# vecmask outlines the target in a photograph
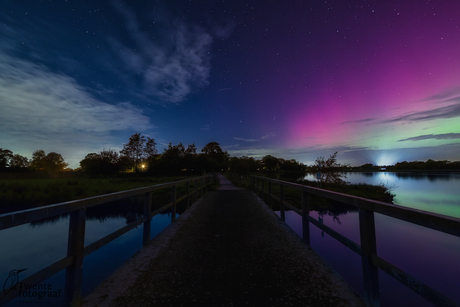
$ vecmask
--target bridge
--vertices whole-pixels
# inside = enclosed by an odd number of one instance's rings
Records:
[[[375,230],[373,213],[376,212],[460,237],[460,219],[404,208],[366,199],[263,177],[251,176],[252,185],[260,195],[268,196],[269,203],[274,200],[280,205],[280,218],[253,192],[235,187],[222,175],[201,177],[163,184],[32,209],[0,215],[0,230],[62,214],[70,214],[67,256],[22,281],[28,284],[38,284],[62,270],[66,272],[65,284],[66,304],[76,306],[137,306],[141,305],[168,306],[298,306],[379,306],[378,270],[385,272],[433,303],[442,306],[457,306],[458,304],[420,282],[377,256],[375,248]],[[85,298],[81,297],[82,276],[84,257],[139,225],[143,225],[143,247],[139,252]],[[309,247],[309,224],[317,226],[362,257],[365,296],[362,300],[347,283]],[[135,195],[144,195],[144,216],[90,245],[84,246],[86,208],[129,197]],[[360,246],[309,217],[308,194],[314,194],[359,207],[361,240]],[[150,239],[150,221],[153,216],[168,209],[171,210],[172,223],[155,238]],[[303,222],[303,242],[284,222],[286,207],[300,214]],[[152,193],[162,189],[171,189],[171,202],[152,211]],[[284,187],[294,188],[301,192],[301,209],[286,202],[284,196]],[[19,294],[13,289],[7,289],[0,296],[0,304],[6,303]],[[176,220],[176,204],[180,201],[186,201],[188,209]],[[221,182],[219,188],[208,193],[208,187],[214,184],[217,179]],[[183,196],[177,197],[178,186],[185,187]],[[274,195],[274,184],[278,187],[278,196]]]

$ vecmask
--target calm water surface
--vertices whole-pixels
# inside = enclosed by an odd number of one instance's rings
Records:
[[[69,218],[65,216],[54,220],[31,224],[26,224],[0,231],[0,244],[1,248],[0,259],[0,278],[2,287],[10,271],[14,269],[28,269],[18,274],[21,280],[41,270],[66,256]],[[142,247],[143,225],[135,228],[84,258],[82,295],[89,294],[101,282],[137,252]],[[98,214],[97,218],[87,218],[86,225],[85,242],[86,246],[127,225],[132,216],[116,216],[110,215],[104,218]],[[60,298],[43,299],[31,298],[15,298],[4,306],[27,306],[40,304],[46,306],[58,306],[62,304],[64,287],[65,271],[62,271],[43,283],[51,285],[53,291],[63,290]],[[159,214],[152,218],[151,227],[151,239],[170,224],[171,214]]]
[[[429,229],[379,214],[375,214],[377,249],[377,254],[384,259],[446,296],[460,303],[460,238]],[[395,204],[456,217],[460,217],[460,173],[436,174],[392,173],[382,173],[347,173],[346,181],[354,183],[383,184],[393,187],[392,193],[396,194]],[[314,226],[310,224],[311,240],[311,246],[319,254],[362,295],[363,291],[361,260],[359,256]],[[379,271],[381,298],[382,306],[433,306],[383,272]],[[323,214],[313,211],[310,215],[360,245],[359,233],[358,212],[351,212],[337,217],[330,214]],[[286,222],[301,236],[301,221],[300,216],[293,212],[286,212]],[[305,179],[314,180],[313,175]]]
[[[460,239],[455,237],[378,214],[375,215],[378,255],[436,290],[460,303]],[[28,269],[20,273],[21,280],[66,256],[68,228],[68,217],[63,217],[45,222],[23,225],[0,231],[0,280],[2,285],[12,269]],[[438,174],[384,173],[348,173],[346,180],[353,183],[385,184],[392,187],[396,204],[456,217],[460,217],[460,173]],[[139,226],[84,258],[83,283],[82,295],[90,293],[96,286],[139,250],[142,245],[142,226]],[[361,294],[363,293],[361,262],[360,257],[326,234],[311,225],[311,246],[320,255]],[[85,246],[124,226],[140,213],[124,209],[120,206],[119,211],[108,215],[98,212],[88,216],[86,225]],[[382,306],[431,306],[427,302],[389,277],[384,272],[379,272]],[[359,244],[358,214],[353,212],[337,216],[328,213],[322,214],[313,211],[310,215]],[[162,231],[170,222],[170,214],[156,215],[152,221],[151,238]],[[286,212],[286,222],[301,236],[301,219],[295,212]],[[64,271],[44,282],[51,285],[53,290],[64,289]],[[37,304],[37,299],[30,301],[18,298],[5,306],[25,306]],[[49,304],[40,304],[50,306],[59,305],[60,299],[51,299]],[[314,181],[314,176],[305,178]]]
[[[378,172],[360,173],[350,172],[345,174],[346,176],[345,181],[352,183],[365,183],[375,185],[383,184],[391,188],[392,193],[396,195],[394,201],[394,203],[399,205],[460,218],[460,172],[442,173],[422,173],[400,172]],[[310,174],[305,177],[306,180],[316,181],[315,174]]]

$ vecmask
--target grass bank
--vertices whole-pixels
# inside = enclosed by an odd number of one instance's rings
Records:
[[[393,203],[393,199],[395,195],[391,193],[391,189],[383,185],[355,184],[327,184],[323,183],[321,188],[345,194],[357,196],[369,199],[381,201],[389,203]],[[320,196],[314,195],[309,195],[311,210],[322,212],[328,211],[334,215],[344,214],[348,212],[357,211],[357,208],[336,201],[330,200]],[[288,187],[284,189],[285,201],[297,208],[301,209],[300,200],[301,202],[301,192],[296,189]],[[237,186],[250,189],[255,189],[248,176],[236,178],[228,174],[228,178]],[[281,180],[314,187],[318,187],[318,183],[311,181],[305,180],[287,179],[285,178]],[[280,192],[279,185],[272,185],[272,192],[274,195],[279,197]],[[272,200],[273,207],[274,211],[279,209],[279,204]],[[264,195],[263,198],[265,202],[269,203],[268,196]],[[267,190],[267,185],[265,185],[265,189]]]
[[[73,200],[138,188],[162,183],[171,182],[195,177],[197,176],[159,177],[133,176],[126,176],[117,178],[88,178],[84,177],[72,178],[29,178],[7,179],[0,179],[0,212],[8,212]],[[164,194],[161,198],[168,199],[171,193],[158,191],[159,197]]]

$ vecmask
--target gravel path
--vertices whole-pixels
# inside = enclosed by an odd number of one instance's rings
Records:
[[[301,242],[300,238],[295,234],[252,192],[234,188],[225,178],[220,177],[221,189],[208,193],[171,225],[120,269],[86,298],[84,306],[364,306],[363,302],[351,288],[318,256]]]

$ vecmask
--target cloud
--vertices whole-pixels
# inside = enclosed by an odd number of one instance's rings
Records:
[[[460,98],[460,87],[453,87],[444,90],[434,95],[430,96],[423,100],[427,101],[430,101],[443,102],[458,99]]]
[[[370,122],[375,120],[377,118],[368,118],[359,120],[351,121],[347,121],[340,123],[341,125],[344,124],[348,124],[365,123]]]
[[[232,139],[246,142],[257,142],[260,140],[258,139],[247,139],[235,137]]]
[[[432,139],[442,140],[451,139],[460,139],[460,133],[448,133],[444,134],[434,134],[422,135],[414,137],[410,137],[405,139],[401,139],[397,141],[399,142],[410,141],[418,141]]]
[[[158,98],[167,103],[178,103],[184,100],[194,89],[207,85],[210,71],[210,50],[213,39],[203,28],[197,25],[187,24],[183,21],[177,19],[169,23],[159,21],[156,25],[158,33],[156,35],[163,37],[161,46],[148,32],[140,30],[135,12],[122,2],[116,1],[113,7],[125,20],[127,30],[135,45],[129,47],[113,38],[109,40],[113,49],[120,57],[130,72],[135,75],[141,76],[144,93]]]
[[[389,123],[397,122],[402,121],[426,121],[444,118],[451,118],[460,117],[460,104],[454,104],[447,106],[425,111],[417,112],[396,117],[383,121]]]
[[[71,154],[92,148],[100,148],[110,145],[110,137],[112,133],[131,130],[138,131],[145,131],[153,128],[146,116],[142,114],[141,110],[127,102],[115,104],[110,104],[99,100],[89,93],[89,90],[79,85],[74,79],[62,74],[52,72],[42,66],[4,54],[0,50],[0,116],[0,146],[14,150],[31,151],[41,148],[51,150],[63,150]]]
[[[268,134],[263,136],[258,139],[247,139],[243,138],[235,137],[232,139],[246,142],[258,142],[262,140],[268,139],[269,138],[274,137],[277,135],[274,133],[270,133]]]

